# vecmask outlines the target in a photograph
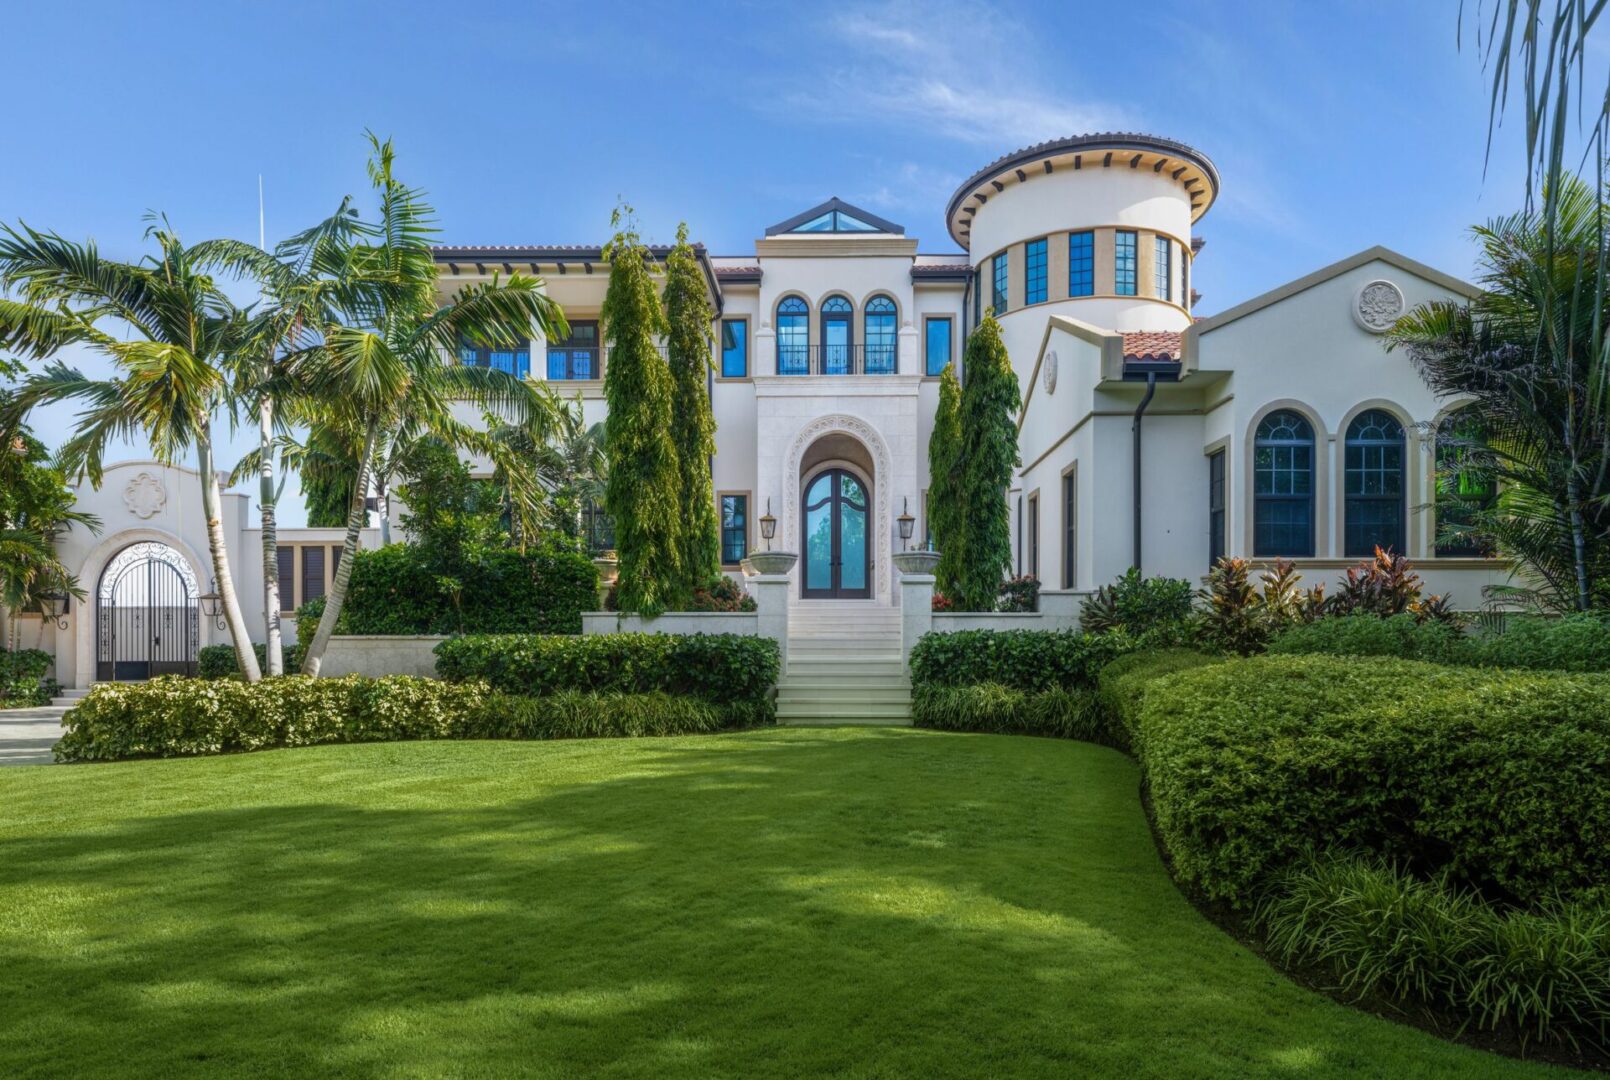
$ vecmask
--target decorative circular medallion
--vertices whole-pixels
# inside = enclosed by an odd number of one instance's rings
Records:
[[[1392,282],[1378,279],[1367,283],[1360,289],[1355,299],[1354,318],[1362,328],[1372,333],[1382,333],[1389,329],[1405,311],[1406,305],[1402,291]]]
[[[1057,377],[1058,358],[1055,350],[1045,353],[1042,363],[1042,385],[1047,395],[1054,394]]]
[[[167,497],[167,492],[160,478],[149,473],[142,471],[130,480],[123,494],[123,500],[131,513],[140,519],[150,519],[163,510]]]

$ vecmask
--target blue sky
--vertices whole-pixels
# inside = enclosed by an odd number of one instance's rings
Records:
[[[667,241],[681,218],[714,253],[748,254],[764,227],[835,194],[902,223],[927,252],[955,251],[940,218],[959,180],[1000,154],[1049,137],[1107,129],[1140,130],[1189,142],[1216,161],[1224,183],[1220,200],[1196,228],[1207,241],[1194,277],[1207,315],[1377,242],[1460,276],[1473,267],[1468,225],[1515,208],[1523,195],[1516,116],[1484,173],[1487,85],[1468,34],[1457,48],[1457,2],[1026,4],[1022,3],[652,4],[228,3],[24,4],[7,12],[8,144],[0,158],[0,218],[95,238],[108,254],[138,255],[144,211],[164,210],[188,240],[223,234],[256,240],[258,175],[264,177],[269,242],[328,214],[343,194],[364,192],[364,129],[396,139],[403,178],[428,190],[440,214],[443,243],[596,243],[605,237],[610,209],[620,197],[635,205],[649,238]],[[69,420],[65,409],[35,422],[47,438]]]

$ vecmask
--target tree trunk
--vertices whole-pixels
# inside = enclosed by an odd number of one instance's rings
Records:
[[[389,487],[382,478],[376,485],[377,495],[377,507],[379,522],[380,539],[382,547],[391,545]]]
[[[214,464],[209,428],[203,428],[197,435],[198,468],[201,474],[203,506],[215,581],[214,586],[221,599],[225,621],[236,651],[238,668],[248,683],[260,681],[261,673],[238,599],[230,567],[221,518],[221,491]]]
[[[365,507],[370,465],[377,440],[377,425],[372,421],[366,435],[350,507],[342,555],[334,576],[322,616],[301,667],[302,674],[318,677],[323,657],[342,609],[361,530],[365,522]]]
[[[281,601],[278,576],[276,501],[272,439],[273,400],[265,393],[259,405],[260,465],[260,501],[262,534],[267,674],[273,677],[284,674],[281,625]]]

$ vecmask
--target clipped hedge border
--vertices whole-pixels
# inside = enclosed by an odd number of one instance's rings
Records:
[[[142,683],[100,684],[62,719],[66,732],[53,751],[58,761],[73,762],[185,756],[338,743],[467,738],[533,739],[690,734],[770,723],[774,719],[770,703],[711,703],[696,698],[658,693],[640,694],[565,692],[531,699],[495,693],[483,682],[452,683],[409,676],[312,678],[292,675],[249,684],[233,679],[203,680],[170,675]]]
[[[497,690],[512,694],[543,695],[572,690],[620,693],[661,693],[692,696],[716,704],[746,703],[760,709],[770,700],[778,678],[781,655],[776,641],[768,638],[727,634],[671,635],[624,633],[575,636],[521,634],[468,636],[445,640],[435,648],[438,676],[453,683],[481,679]]]
[[[1104,726],[1090,691],[1055,689],[1037,692],[1020,691],[994,682],[963,687],[923,686],[915,689],[912,696],[913,725],[940,730],[1027,735],[1103,741]]]
[[[1593,673],[1610,672],[1610,619],[1601,614],[1575,614],[1558,617],[1509,615],[1500,631],[1463,631],[1444,622],[1417,622],[1413,615],[1405,614],[1386,618],[1363,615],[1324,618],[1284,630],[1267,645],[1270,655],[1338,655],[1387,657],[1454,665]]]
[[[963,687],[991,683],[1030,693],[1055,690],[1093,689],[1099,672],[1107,663],[1137,647],[1137,641],[1121,630],[1097,635],[1069,630],[969,630],[922,635],[909,657],[913,686]]]

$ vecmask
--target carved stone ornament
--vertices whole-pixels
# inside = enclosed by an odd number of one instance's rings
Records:
[[[1372,333],[1384,333],[1405,313],[1406,305],[1402,291],[1394,283],[1384,280],[1375,280],[1365,284],[1359,291],[1355,299],[1354,310],[1355,319],[1362,328]]]
[[[1042,386],[1047,395],[1054,394],[1057,378],[1058,357],[1054,350],[1046,353],[1042,361]]]
[[[123,493],[123,499],[131,514],[141,519],[150,519],[163,510],[167,499],[167,492],[160,478],[148,472],[142,471],[130,480]]]
[[[784,480],[785,498],[782,517],[779,522],[779,535],[790,538],[799,535],[800,469],[803,456],[808,447],[823,435],[839,433],[851,435],[867,447],[873,459],[874,471],[872,482],[876,506],[874,517],[876,531],[873,551],[874,597],[887,594],[886,577],[891,520],[890,513],[892,470],[890,453],[880,434],[869,424],[857,417],[841,414],[821,416],[807,424],[795,437],[786,458]]]

